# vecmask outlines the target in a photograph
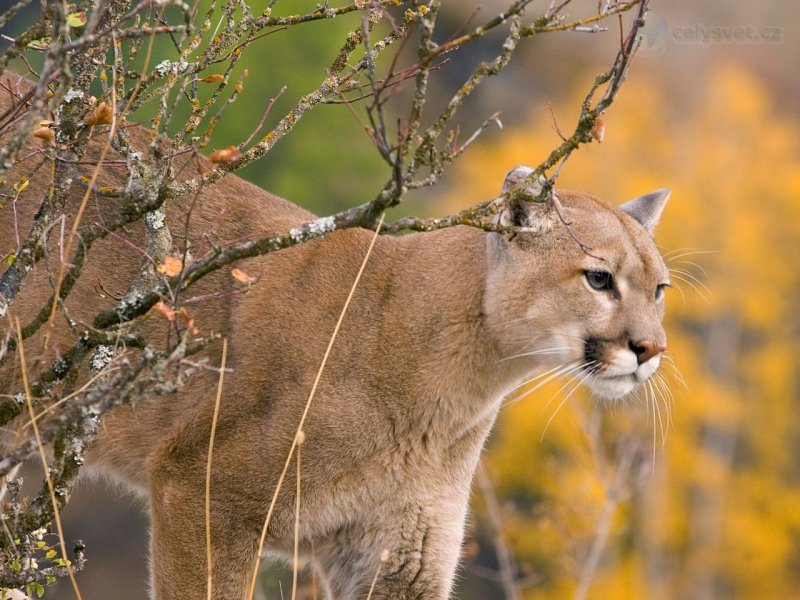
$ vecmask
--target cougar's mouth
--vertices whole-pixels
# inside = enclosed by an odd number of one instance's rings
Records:
[[[594,338],[590,338],[585,341],[584,348],[584,362],[586,372],[591,374],[586,381],[586,385],[598,396],[611,399],[619,398],[628,394],[652,376],[659,366],[660,358],[656,357],[640,364],[635,354],[627,349],[620,348],[618,344]]]

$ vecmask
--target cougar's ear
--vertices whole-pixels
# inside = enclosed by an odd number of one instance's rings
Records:
[[[494,222],[503,226],[511,226],[529,228],[539,230],[543,229],[543,218],[546,211],[543,204],[529,201],[528,198],[535,198],[541,193],[545,178],[541,176],[538,181],[526,187],[507,200],[503,209],[496,215]],[[507,173],[502,188],[502,194],[508,194],[520,186],[521,182],[533,173],[533,169],[526,166],[517,166]]]
[[[624,211],[638,221],[648,232],[652,234],[655,227],[658,223],[667,201],[671,194],[670,188],[662,188],[636,198],[625,203],[619,206],[620,210]]]

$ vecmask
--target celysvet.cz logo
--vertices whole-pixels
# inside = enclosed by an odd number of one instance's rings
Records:
[[[698,45],[731,44],[773,44],[784,43],[784,27],[773,25],[739,24],[714,24],[698,22],[678,25],[674,24],[669,24],[661,14],[652,11],[647,15],[646,26],[641,30],[642,42],[639,50],[639,54],[654,56],[663,54],[670,43],[685,45],[693,44]]]
[[[730,43],[783,43],[783,28],[778,26],[759,26],[750,24],[744,25],[711,25],[700,23],[696,23],[688,26],[673,27],[671,36],[675,43],[701,44]]]

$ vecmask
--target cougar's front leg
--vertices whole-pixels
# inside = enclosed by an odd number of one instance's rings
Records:
[[[166,463],[160,465],[151,475],[151,558],[152,586],[151,597],[155,600],[195,600],[207,597],[208,574],[206,549],[205,478],[199,467]],[[211,535],[212,549],[212,597],[230,600],[242,600],[246,598],[256,557],[257,533],[252,523],[248,527],[241,514],[237,514],[235,503],[226,502],[224,492],[212,491]]]
[[[373,528],[359,524],[341,531],[318,552],[316,562],[322,575],[330,600],[365,600],[374,581],[371,600],[448,600],[458,562],[463,534],[463,510],[435,514],[428,506],[414,506],[402,511],[380,516],[381,524]]]

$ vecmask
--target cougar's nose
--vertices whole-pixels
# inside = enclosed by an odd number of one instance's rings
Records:
[[[658,345],[650,340],[642,340],[640,341],[630,343],[630,349],[637,355],[638,364],[641,364],[647,361],[666,350],[665,346]]]

